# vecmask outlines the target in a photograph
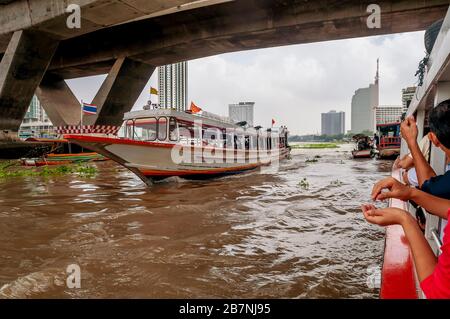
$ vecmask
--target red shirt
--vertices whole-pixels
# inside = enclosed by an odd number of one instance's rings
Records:
[[[450,299],[450,227],[447,225],[444,230],[443,244],[441,248],[442,252],[438,259],[438,262],[432,274],[421,282],[421,287],[425,295],[429,299]],[[450,215],[450,209],[449,212]]]

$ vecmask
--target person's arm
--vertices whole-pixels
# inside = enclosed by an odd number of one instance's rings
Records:
[[[421,187],[423,183],[436,175],[435,171],[433,169],[429,164],[425,158],[419,146],[417,141],[418,133],[418,129],[415,121],[413,117],[408,117],[401,125],[401,131],[402,137],[406,142],[407,144],[414,162],[414,166],[416,169],[419,185]]]
[[[414,162],[412,157],[408,154],[403,157],[403,158],[396,160],[396,162],[394,162],[394,167],[397,168],[402,168],[406,170],[408,170],[413,167],[414,167]]]
[[[417,176],[420,188],[421,186],[422,188],[423,183],[436,175],[435,171],[433,169],[427,161],[421,151],[417,142],[413,142],[415,143],[408,143],[408,146],[410,150],[413,157],[414,165],[416,169]]]
[[[416,221],[409,213],[405,212],[406,215],[401,224],[403,228],[406,237],[409,243],[412,253],[415,265],[419,280],[421,282],[427,278],[433,273],[437,263],[437,259]]]
[[[382,180],[374,185],[371,196],[374,201],[395,198],[405,201],[412,200],[430,213],[445,219],[448,219],[448,210],[450,207],[450,200],[434,196],[420,190],[404,185],[397,180],[391,177]],[[382,192],[387,189],[388,191]]]
[[[397,225],[401,225],[408,241],[413,255],[415,265],[419,279],[421,282],[430,276],[434,271],[437,264],[437,259],[422,232],[413,217],[407,212],[403,210],[394,208],[377,209],[372,205],[363,205],[362,208],[365,219],[370,223],[382,226]]]
[[[413,201],[423,208],[428,212],[439,217],[446,219],[448,218],[448,210],[450,207],[450,200],[434,196],[428,193],[422,191],[415,188],[411,188],[410,193],[410,200]]]

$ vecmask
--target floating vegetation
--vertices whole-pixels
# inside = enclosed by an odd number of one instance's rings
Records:
[[[318,159],[316,158],[311,159],[307,158],[305,162],[306,163],[314,163],[318,162]]]
[[[308,178],[304,178],[299,182],[298,186],[305,190],[308,190],[309,188],[309,183],[307,179]]]
[[[0,178],[27,177],[45,177],[61,175],[73,174],[77,174],[81,176],[88,177],[92,177],[97,173],[97,169],[95,167],[88,165],[83,165],[81,164],[68,166],[66,165],[61,165],[53,167],[45,166],[40,168],[32,167],[24,167],[20,166],[18,162],[10,161],[0,163]]]
[[[319,159],[323,157],[319,155],[317,155],[313,157],[316,159]]]
[[[291,148],[294,149],[322,149],[339,148],[340,146],[336,143],[312,143],[310,144],[303,144],[291,145]]]

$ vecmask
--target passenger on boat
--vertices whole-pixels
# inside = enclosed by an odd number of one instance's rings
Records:
[[[429,299],[450,299],[450,226],[445,226],[443,244],[441,248],[442,253],[437,260],[423,233],[412,216],[406,211],[395,208],[390,208],[378,209],[371,205],[363,205],[362,209],[365,219],[370,223],[382,226],[401,225],[404,231],[406,237],[410,245],[414,261],[421,287],[425,295]],[[437,214],[442,214],[440,205],[438,211],[433,211]],[[444,212],[448,216],[450,210],[448,209]]]
[[[426,192],[444,198],[450,199],[450,170],[443,175],[438,176],[430,165],[422,152],[420,147],[417,142],[418,130],[414,117],[408,117],[401,125],[401,129],[402,137],[407,143],[412,156],[417,176],[418,184],[421,189]],[[435,146],[440,148],[446,155],[448,160],[450,157],[450,100],[446,100],[430,111],[429,116],[430,133],[428,135],[430,140]]]
[[[414,161],[410,152],[408,154],[402,157],[397,159],[394,164],[394,168],[401,169],[402,171],[403,180],[405,183],[415,187],[419,187],[416,170],[414,166]],[[421,151],[425,158],[428,163],[430,156],[431,142],[429,138],[429,133],[427,133],[418,144]]]

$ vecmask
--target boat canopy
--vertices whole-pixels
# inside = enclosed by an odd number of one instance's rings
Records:
[[[205,125],[220,128],[231,128],[236,129],[241,127],[236,124],[230,119],[227,117],[216,115],[212,113],[206,112],[202,112],[202,114],[195,114],[176,110],[172,109],[153,109],[151,110],[146,110],[134,111],[125,113],[124,118],[125,121],[143,118],[154,117],[174,117],[178,120],[189,122],[193,122],[202,121],[202,125]]]

